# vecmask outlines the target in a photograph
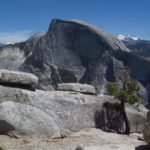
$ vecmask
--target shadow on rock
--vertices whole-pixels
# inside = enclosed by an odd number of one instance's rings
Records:
[[[95,120],[95,124],[96,128],[98,128],[104,130],[108,132],[117,132],[121,134],[124,130],[124,122],[121,115],[119,111],[111,109],[105,108],[106,109],[96,111],[95,114],[94,118]]]
[[[0,120],[0,133],[1,135],[5,135],[11,131],[14,131],[15,130],[14,126],[10,124],[4,120]]]
[[[141,145],[137,147],[136,146],[135,150],[150,150],[150,145]]]
[[[0,83],[0,85],[7,87],[15,88],[24,89],[32,91],[35,91],[36,89],[37,88],[33,85],[34,86],[30,85],[25,85],[21,84],[17,83],[19,84],[15,83],[16,84],[12,83]]]

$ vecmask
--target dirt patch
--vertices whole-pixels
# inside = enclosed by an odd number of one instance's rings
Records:
[[[60,139],[40,138],[32,138],[22,137],[18,139],[13,138],[6,136],[0,136],[0,146],[6,150],[74,150],[77,146],[81,145],[83,146],[85,150],[147,150],[146,148],[148,147],[145,142],[141,141],[138,140],[138,136],[142,136],[138,134],[132,134],[129,136],[112,133],[105,132],[98,129],[86,129],[88,130],[83,130],[79,132],[73,133],[69,136],[70,137]]]

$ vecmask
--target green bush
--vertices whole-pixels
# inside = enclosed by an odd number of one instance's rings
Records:
[[[141,101],[140,97],[135,94],[139,91],[139,88],[134,80],[130,80],[128,81],[127,81],[126,85],[126,89],[124,89],[120,87],[118,87],[120,86],[116,84],[118,83],[112,82],[108,82],[106,86],[107,90],[109,94],[114,96],[120,100],[121,101],[122,101],[126,102],[130,104],[139,103],[137,104],[141,103]]]
[[[113,82],[108,82],[106,86],[107,86],[107,90],[110,95],[116,95],[118,92],[119,88],[117,84]]]

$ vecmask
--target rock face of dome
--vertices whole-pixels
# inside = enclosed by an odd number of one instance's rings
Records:
[[[42,84],[42,88],[47,88],[48,82],[54,87],[57,83],[62,82],[81,82],[91,84],[95,86],[99,92],[102,91],[106,78],[106,74],[108,66],[108,62],[111,58],[110,57],[114,52],[119,50],[124,51],[130,51],[127,47],[115,37],[109,33],[103,31],[94,26],[88,24],[80,21],[64,21],[54,19],[51,23],[49,28],[46,34],[39,40],[34,49],[32,55],[24,63],[32,68],[33,73],[35,73],[35,67],[37,75],[41,80]],[[41,78],[41,70],[45,72],[45,77],[43,74]],[[46,73],[51,71],[51,75]]]
[[[149,95],[150,91],[150,62],[137,55],[133,54],[126,46],[113,35],[102,30],[94,26],[78,20],[66,21],[53,19],[48,30],[46,33],[39,33],[33,36],[28,40],[24,42],[12,45],[6,46],[0,49],[0,68],[24,71],[32,73],[39,77],[39,81],[38,88],[46,90],[55,89],[57,88],[58,83],[77,83],[75,82],[86,83],[92,85],[96,88],[97,93],[105,94],[105,85],[107,81],[115,81],[118,73],[127,65],[131,68],[131,77],[137,80],[140,85],[141,89],[144,93],[142,92],[141,96],[150,101]]]

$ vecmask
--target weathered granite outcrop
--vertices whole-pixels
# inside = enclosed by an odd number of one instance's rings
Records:
[[[76,131],[87,128],[99,128],[110,131],[120,131],[120,132],[124,131],[124,123],[121,116],[117,110],[107,109],[104,107],[104,103],[108,101],[113,102],[115,98],[108,96],[100,96],[93,95],[83,94],[79,92],[61,91],[46,91],[36,90],[35,92],[28,90],[16,88],[12,88],[3,86],[0,86],[0,122],[4,121],[8,127],[13,127],[13,133],[21,133],[25,135],[36,136],[40,134],[46,136],[50,136],[54,133],[54,129],[53,125],[56,125],[60,131],[64,129],[67,129],[71,131]],[[127,106],[126,108],[129,118],[131,122],[131,126],[132,132],[141,132],[145,123],[145,114],[147,111],[144,107],[139,109],[133,106]],[[0,132],[5,132],[6,135],[9,130],[5,130],[2,128],[0,128]],[[33,129],[28,129],[34,126]],[[52,129],[52,131],[45,132],[47,131]],[[10,131],[12,132],[12,128]]]
[[[64,91],[72,91],[88,94],[96,94],[95,87],[94,87],[90,85],[85,84],[73,83],[61,83],[63,84],[58,84],[57,90]]]
[[[59,129],[57,125],[51,117],[46,113],[37,108],[30,106],[26,105],[11,101],[7,101],[0,104],[0,134],[11,134],[17,136],[21,135],[34,136],[52,136],[58,134],[57,136],[59,136]]]
[[[34,75],[30,73],[23,72],[17,71],[12,71],[4,69],[0,69],[0,84],[2,85],[11,86],[15,87],[15,86],[19,87],[28,88],[35,90],[36,86],[37,88],[38,82],[38,78]]]

